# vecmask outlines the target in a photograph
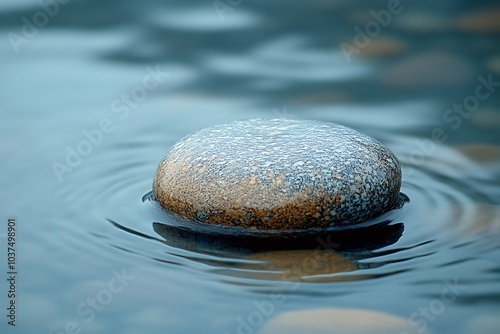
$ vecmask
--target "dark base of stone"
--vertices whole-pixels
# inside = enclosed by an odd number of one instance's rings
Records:
[[[143,197],[144,202],[149,201],[153,202],[166,218],[165,222],[154,222],[153,227],[155,232],[162,237],[169,246],[199,253],[222,255],[226,255],[230,253],[242,255],[275,250],[300,250],[310,249],[329,250],[339,252],[369,252],[396,243],[403,234],[404,226],[402,222],[394,223],[390,213],[357,225],[337,226],[322,228],[313,228],[297,230],[266,230],[250,229],[237,226],[227,226],[203,223],[185,218],[164,209],[155,202],[152,192]],[[400,209],[411,200],[404,194],[400,192],[398,203],[394,210]]]
[[[396,243],[402,235],[404,230],[404,224],[400,222],[395,224],[388,220],[365,227],[359,227],[354,229],[334,230],[323,229],[298,232],[276,233],[263,235],[259,233],[242,233],[234,231],[223,234],[189,228],[184,225],[174,225],[154,222],[153,227],[156,233],[163,237],[168,245],[200,253],[215,254],[225,254],[229,253],[248,254],[265,251],[280,250],[314,249],[338,251],[372,251]]]

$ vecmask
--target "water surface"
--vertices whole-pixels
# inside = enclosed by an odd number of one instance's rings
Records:
[[[499,10],[494,2],[402,2],[402,10],[352,56],[346,57],[339,45],[343,42],[355,47],[356,30],[375,20],[369,11],[387,10],[387,1],[331,1],[289,2],[243,1],[220,16],[210,1],[191,2],[69,1],[33,33],[23,35],[24,21],[44,20],[38,1],[3,1],[0,7],[0,72],[1,234],[0,253],[5,264],[7,218],[17,219],[18,283],[17,327],[8,326],[2,313],[2,333],[58,333],[78,328],[84,333],[238,333],[238,319],[246,319],[277,291],[285,297],[265,319],[290,311],[322,308],[377,310],[403,318],[417,333],[425,327],[433,333],[493,333],[499,326],[500,302],[500,122],[498,85],[484,86],[484,81],[500,82]],[[319,250],[267,251],[247,250],[176,233],[164,227],[169,220],[148,196],[157,165],[174,142],[196,129],[224,122],[259,117],[292,117],[337,122],[372,136],[392,149],[403,165],[403,192],[412,200],[390,217],[391,223],[358,235],[362,241],[352,245],[326,239],[318,242]],[[454,299],[425,318],[419,311],[440,304],[442,290],[453,283],[457,288]],[[1,279],[2,310],[7,307],[7,285]],[[468,109],[453,112],[454,104],[470,103]],[[25,39],[14,45],[10,33]]]

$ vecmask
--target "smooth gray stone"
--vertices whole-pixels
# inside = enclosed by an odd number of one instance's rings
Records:
[[[372,138],[344,126],[320,121],[281,119],[256,119],[219,125],[197,131],[176,143],[160,163],[153,184],[153,192],[156,199],[164,208],[181,216],[204,223],[270,230],[289,230],[349,225],[360,223],[397,207],[401,183],[401,170],[399,162],[392,152]]]

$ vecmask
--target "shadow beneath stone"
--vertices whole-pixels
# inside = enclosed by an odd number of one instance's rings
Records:
[[[148,194],[143,200],[153,202],[157,217],[152,229],[160,236],[159,240],[168,246],[193,252],[197,255],[181,255],[179,256],[208,265],[211,272],[228,277],[236,278],[238,283],[240,278],[289,282],[307,282],[311,283],[365,280],[392,274],[394,272],[361,273],[357,270],[384,266],[386,262],[377,261],[373,262],[361,261],[377,256],[375,250],[394,244],[400,239],[404,231],[404,223],[398,222],[399,210],[410,199],[401,193],[398,207],[376,218],[360,224],[297,230],[268,230],[243,228],[239,226],[226,226],[204,223],[183,218],[162,208]]]
[[[242,255],[275,250],[293,250],[316,249],[327,250],[339,252],[369,252],[396,243],[402,235],[404,230],[404,223],[396,223],[386,220],[369,226],[346,229],[313,229],[302,231],[269,231],[265,234],[261,231],[242,231],[238,229],[229,229],[233,234],[215,232],[217,231],[199,230],[195,229],[191,226],[184,226],[176,224],[153,223],[153,230],[164,239],[166,244],[173,247],[200,253],[213,254],[224,254],[233,253]],[[223,229],[226,227],[218,227]]]
[[[393,223],[389,220],[385,220],[369,226],[348,229],[293,232],[266,233],[251,231],[230,235],[226,233],[219,234],[193,230],[191,226],[183,226],[154,222],[153,230],[164,239],[164,243],[172,247],[184,249],[195,253],[215,256],[220,259],[198,257],[190,258],[213,267],[213,272],[226,276],[240,278],[294,282],[325,282],[362,280],[371,278],[377,275],[353,273],[358,270],[381,266],[385,263],[366,264],[359,261],[373,256],[375,250],[396,243],[402,236],[404,229],[403,222]],[[339,273],[351,273],[348,275],[335,275]],[[221,263],[221,258],[229,260]],[[239,259],[233,263],[232,259]]]

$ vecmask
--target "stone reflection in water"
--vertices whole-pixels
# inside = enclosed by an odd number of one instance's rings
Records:
[[[257,261],[258,265],[245,263],[238,267],[242,269],[258,271],[257,277],[261,279],[272,280],[277,280],[293,282],[298,282],[311,280],[318,281],[324,280],[329,281],[336,280],[332,277],[316,277],[319,276],[330,275],[338,273],[351,272],[359,269],[359,263],[355,258],[332,251],[318,249],[312,250],[273,251],[258,253],[248,256],[247,259]],[[363,276],[349,276],[349,280],[361,279]]]
[[[343,231],[316,232],[302,235],[264,235],[260,237],[256,235],[220,234],[203,232],[186,229],[185,226],[177,226],[161,223],[153,223],[154,231],[164,238],[166,244],[170,246],[204,254],[216,255],[228,259],[240,259],[233,264],[225,263],[221,268],[221,263],[212,259],[196,258],[197,261],[216,266],[217,272],[228,276],[270,280],[293,281],[333,281],[366,279],[366,275],[350,275],[346,277],[336,276],[332,274],[351,272],[371,265],[359,263],[360,259],[372,258],[374,250],[393,244],[399,240],[404,230],[403,223],[392,224],[387,221],[369,227]]]

